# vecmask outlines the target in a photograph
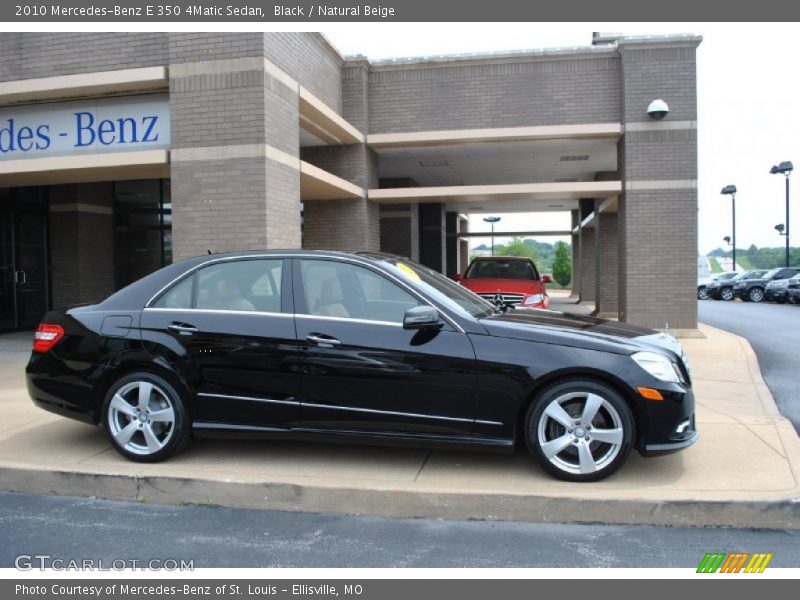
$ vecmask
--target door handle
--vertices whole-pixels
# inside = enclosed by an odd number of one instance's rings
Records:
[[[173,323],[166,327],[169,331],[183,335],[190,335],[195,333],[199,333],[199,329],[191,325],[183,323]]]
[[[310,343],[324,347],[335,347],[341,345],[341,341],[335,338],[328,336],[324,334],[313,333],[304,338]]]
[[[25,270],[19,269],[14,272],[14,282],[18,284],[23,285],[27,282],[27,274]]]

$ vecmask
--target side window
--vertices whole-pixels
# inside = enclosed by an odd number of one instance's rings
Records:
[[[192,292],[194,277],[192,276],[184,279],[172,287],[157,300],[154,304],[155,307],[162,308],[188,309],[192,307]]]
[[[305,295],[306,313],[312,315],[402,323],[406,310],[420,303],[399,285],[387,278],[366,268],[346,263],[318,260],[301,260],[301,276]]]
[[[158,299],[154,306],[166,308],[190,308],[216,310],[275,312],[281,312],[281,283],[283,259],[259,260],[234,261],[215,264],[202,268],[191,277],[177,284]]]

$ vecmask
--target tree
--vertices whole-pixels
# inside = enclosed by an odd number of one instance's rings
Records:
[[[499,256],[512,256],[527,257],[532,259],[537,262],[539,258],[536,248],[526,243],[526,241],[519,237],[515,237],[506,244],[497,246],[495,249],[495,254]]]
[[[552,266],[553,277],[558,284],[563,287],[567,287],[570,283],[571,279],[572,265],[572,259],[567,244],[562,241],[558,241],[555,246],[555,255]]]

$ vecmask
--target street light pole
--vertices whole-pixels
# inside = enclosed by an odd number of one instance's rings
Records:
[[[727,185],[721,190],[721,194],[726,195],[730,195],[732,199],[732,270],[736,272],[736,219],[735,198],[737,190],[736,185]]]
[[[491,224],[491,255],[494,256],[494,248],[495,244],[494,239],[494,228],[495,224],[501,220],[501,217],[493,216],[495,217],[486,217],[482,220]]]
[[[785,177],[785,208],[786,218],[782,235],[785,235],[785,267],[789,267],[790,263],[790,188],[789,177],[793,169],[793,165],[791,161],[785,161],[773,166],[770,170],[770,174],[783,174]]]

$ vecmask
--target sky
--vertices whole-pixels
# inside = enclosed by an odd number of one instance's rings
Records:
[[[724,245],[723,237],[731,234],[731,199],[718,193],[727,183],[737,185],[737,247],[784,245],[774,226],[785,221],[784,176],[769,175],[771,165],[790,159],[800,167],[800,53],[799,24],[614,23],[558,24],[515,23],[499,24],[407,24],[387,23],[364,25],[332,25],[322,31],[344,55],[361,54],[374,59],[590,45],[593,31],[616,32],[632,35],[679,33],[701,34],[704,39],[697,52],[698,90],[699,203],[699,251],[703,254]],[[505,215],[496,229],[568,229],[568,217],[562,213],[529,215]],[[796,234],[792,245],[800,245],[800,204],[793,199],[791,225]],[[469,223],[472,231],[489,230],[478,216]],[[794,198],[800,198],[800,179],[795,185]],[[475,244],[485,241],[477,237]]]

